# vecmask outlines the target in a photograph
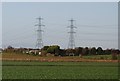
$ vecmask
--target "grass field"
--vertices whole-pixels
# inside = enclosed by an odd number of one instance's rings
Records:
[[[96,55],[82,56],[82,58],[78,56],[67,56],[63,57],[55,56],[48,56],[50,57],[45,56],[43,57],[39,56],[35,56],[26,54],[22,54],[10,53],[3,53],[2,56],[2,60],[14,60],[29,61],[36,61],[34,60],[39,61],[52,61],[61,62],[59,61],[63,62],[62,61],[68,62],[69,60],[69,62],[74,61],[75,62],[79,62],[84,61],[82,62],[87,61],[87,62],[90,61],[105,62],[117,62],[117,60],[112,60],[112,56],[110,55]]]
[[[33,61],[29,62],[21,61],[3,61],[3,65],[2,70],[3,71],[2,75],[3,79],[118,79],[118,63],[114,62],[116,63],[106,62],[37,62]]]
[[[116,60],[111,60],[111,55],[101,55],[87,56],[83,56],[82,58],[78,56],[56,57],[48,57],[34,56],[25,54],[7,53],[3,53],[2,56],[2,78],[5,79],[118,79],[118,61]],[[102,56],[102,60],[101,58]]]

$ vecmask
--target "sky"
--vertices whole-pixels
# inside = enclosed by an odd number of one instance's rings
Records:
[[[118,2],[120,0],[0,0],[3,2]]]
[[[100,46],[106,49],[107,48],[118,48],[118,7],[117,2],[3,2],[2,5],[2,44],[3,48],[8,46],[9,45],[13,46],[14,47],[28,47],[35,48],[37,37],[37,32],[36,34],[37,27],[34,26],[39,22],[35,19],[40,16],[44,18],[43,23],[46,26],[41,28],[44,30],[43,35],[43,39],[44,45],[58,45],[62,48],[66,48],[68,47],[69,35],[67,32],[70,30],[66,27],[70,25],[69,21],[72,17],[75,21],[74,24],[77,28],[75,29],[76,33],[74,36],[75,36],[75,43],[76,47],[98,47]]]
[[[2,3],[0,1],[0,48],[2,44]]]

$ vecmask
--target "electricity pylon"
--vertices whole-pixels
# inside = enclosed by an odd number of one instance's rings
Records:
[[[75,33],[74,28],[77,28],[73,25],[75,24],[72,22],[76,21],[72,19],[68,21],[70,21],[70,26],[67,27],[71,29],[70,30],[68,33],[70,34],[69,39],[68,48],[70,49],[74,49],[75,47],[75,42],[74,35],[76,32]]]
[[[43,18],[40,17],[36,19],[38,19],[38,24],[34,25],[37,26],[38,26],[37,33],[37,39],[36,46],[34,46],[38,49],[41,49],[43,46],[42,34],[43,30],[42,29],[41,30],[42,26],[46,26],[42,24],[42,22]]]

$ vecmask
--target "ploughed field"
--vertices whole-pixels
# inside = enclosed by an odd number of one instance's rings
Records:
[[[118,79],[118,61],[116,60],[111,60],[111,56],[109,55],[105,55],[99,56],[101,55],[89,56],[83,56],[82,58],[78,56],[58,57],[51,56],[49,57],[45,57],[35,56],[24,54],[7,53],[3,53],[2,56],[2,78],[5,79]]]

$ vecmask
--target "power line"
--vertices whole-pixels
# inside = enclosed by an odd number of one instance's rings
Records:
[[[42,24],[42,22],[43,18],[41,17],[37,18],[38,20],[38,24],[34,25],[37,26],[38,26],[37,33],[37,39],[36,46],[34,46],[38,49],[41,49],[43,46],[42,34],[43,30],[41,28],[42,26],[46,26]]]

